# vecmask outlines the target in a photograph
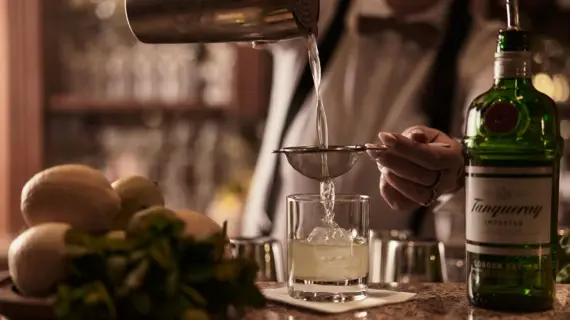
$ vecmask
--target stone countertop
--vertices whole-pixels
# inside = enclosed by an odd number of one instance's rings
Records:
[[[478,309],[470,306],[466,298],[465,284],[419,284],[417,285],[400,285],[397,290],[418,293],[413,298],[406,302],[398,304],[387,305],[375,308],[332,315],[321,314],[291,306],[283,305],[271,302],[263,309],[251,311],[241,319],[250,320],[316,320],[320,319],[341,320],[429,319],[457,319],[480,320],[487,319],[496,320],[500,319],[535,320],[550,319],[555,320],[570,319],[570,285],[557,285],[557,297],[553,310],[541,313],[511,314]],[[11,281],[7,273],[0,272],[0,320],[41,320],[54,319],[51,303],[43,299],[24,298],[14,293]],[[273,288],[283,286],[283,284],[267,283],[259,283],[260,288]],[[376,288],[384,289],[378,286],[372,286]]]
[[[466,299],[466,290],[464,284],[422,284],[398,288],[399,291],[414,292],[418,294],[407,302],[379,307],[367,310],[333,315],[324,315],[310,311],[306,311],[296,307],[278,304],[270,301],[266,308],[249,313],[245,319],[252,320],[309,320],[318,319],[345,320],[416,319],[467,319],[471,320],[482,319],[513,319],[521,320],[530,319],[534,320],[545,319],[570,319],[570,285],[558,285],[554,310],[540,313],[511,314],[485,310],[472,307]],[[262,288],[280,287],[279,284],[263,283],[258,285]]]

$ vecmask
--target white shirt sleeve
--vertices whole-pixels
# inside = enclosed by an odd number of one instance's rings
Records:
[[[402,17],[403,20],[407,22],[427,22],[439,25],[443,22],[447,8],[448,9],[450,2],[449,0],[440,0],[440,1],[428,9],[419,13],[411,14]],[[361,16],[372,17],[385,18],[393,16],[394,12],[393,10],[386,0],[358,0],[357,10],[357,14]]]

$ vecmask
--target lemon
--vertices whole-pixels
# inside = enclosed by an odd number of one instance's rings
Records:
[[[185,226],[183,234],[189,237],[191,236],[197,239],[201,239],[206,238],[214,234],[223,231],[220,225],[206,215],[196,212],[189,210],[176,210],[176,215],[179,219],[185,222]]]
[[[145,210],[135,213],[130,220],[126,232],[127,236],[132,237],[138,236],[147,233],[148,229],[151,225],[153,221],[158,217],[163,217],[168,220],[175,221],[179,220],[174,212],[166,208],[159,206],[155,206]]]
[[[23,295],[34,297],[42,297],[50,294],[56,283],[64,279],[65,275],[65,234],[72,227],[68,224],[60,223],[47,223],[34,226],[28,229],[11,242],[8,252],[8,258],[9,272],[15,285]]]
[[[53,167],[36,174],[25,185],[21,194],[21,209],[24,219],[28,226],[33,226],[44,223],[53,222],[67,223],[79,230],[94,232],[103,232],[109,229],[113,220],[120,210],[121,202],[119,197],[101,172],[93,168],[82,165],[69,164]]]
[[[154,206],[164,206],[165,203],[164,198],[158,184],[145,177],[139,176],[131,176],[129,177],[119,179],[112,183],[112,186],[115,190],[121,199],[121,210],[115,218],[113,222],[113,229],[118,230],[125,230],[131,217],[136,213]]]

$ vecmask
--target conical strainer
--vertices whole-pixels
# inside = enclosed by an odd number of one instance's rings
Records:
[[[308,146],[286,147],[275,151],[272,153],[285,154],[289,163],[297,172],[309,178],[320,181],[324,181],[329,179],[333,179],[349,172],[358,161],[363,153],[368,150],[385,150],[388,148],[382,145],[378,146],[353,145],[351,146],[328,146],[327,148],[316,146]],[[431,146],[446,147],[451,147],[447,144],[437,143],[430,143]],[[325,160],[327,165],[325,166]]]
[[[350,171],[360,158],[361,154],[367,150],[382,150],[387,148],[383,146],[377,147],[367,147],[363,145],[356,145],[352,146],[328,146],[327,148],[316,146],[287,147],[273,152],[283,154],[286,156],[289,163],[294,169],[303,175],[314,180],[323,181],[329,179],[333,179]],[[326,160],[327,166],[323,166]]]

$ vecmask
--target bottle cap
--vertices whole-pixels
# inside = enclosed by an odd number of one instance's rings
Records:
[[[497,52],[522,51],[530,51],[531,44],[531,39],[530,32],[523,30],[512,28],[507,29],[503,29],[498,32],[497,47]]]

